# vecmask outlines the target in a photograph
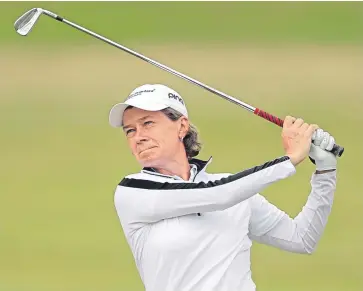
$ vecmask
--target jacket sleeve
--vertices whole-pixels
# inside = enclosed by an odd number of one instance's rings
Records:
[[[126,178],[122,180],[116,189],[114,199],[116,209],[122,224],[152,223],[164,219],[202,212],[208,212],[226,209],[251,197],[269,185],[277,181],[288,177],[295,173],[296,169],[288,157],[282,157],[258,166],[218,180],[214,181],[195,183],[163,183],[147,180],[132,179]]]
[[[284,212],[269,202],[262,196],[256,195],[250,199],[251,209],[250,232],[250,238],[260,243],[273,246],[277,248],[291,252],[310,254],[314,251],[322,235],[327,223],[329,214],[331,212],[336,184],[336,171],[322,174],[313,174],[311,181],[312,188],[306,203],[299,214],[295,218],[291,218]]]

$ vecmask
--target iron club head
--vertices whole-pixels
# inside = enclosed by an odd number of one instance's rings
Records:
[[[16,20],[14,24],[15,29],[20,35],[25,36],[30,32],[39,17],[43,12],[44,11],[40,8],[33,8],[25,13]]]

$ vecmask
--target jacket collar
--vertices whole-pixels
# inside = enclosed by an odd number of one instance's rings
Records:
[[[193,164],[196,165],[197,169],[197,173],[202,172],[200,171],[205,171],[207,166],[212,162],[212,156],[207,160],[202,160],[194,158],[190,159],[189,160],[189,164]]]
[[[196,158],[189,159],[189,164],[191,165],[195,165],[197,169],[197,174],[196,172],[195,176],[199,174],[199,173],[203,171],[204,172],[209,164],[212,162],[212,156],[209,156],[211,157],[207,160],[196,159]],[[166,175],[158,173],[154,168],[148,167],[144,167],[142,170],[142,172],[149,174],[153,174],[159,176],[171,178],[175,178],[174,176]]]

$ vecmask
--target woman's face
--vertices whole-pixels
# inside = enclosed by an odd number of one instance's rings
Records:
[[[143,167],[155,167],[160,166],[171,160],[176,156],[180,154],[180,151],[185,151],[183,143],[178,139],[185,136],[189,126],[188,121],[185,117],[181,117],[179,120],[175,121],[170,120],[165,114],[160,111],[147,111],[133,107],[133,108],[125,110],[123,117],[123,129],[132,153]]]

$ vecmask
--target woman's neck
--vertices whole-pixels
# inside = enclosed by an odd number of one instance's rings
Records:
[[[189,180],[190,176],[190,167],[188,159],[185,157],[178,159],[171,160],[167,165],[158,167],[153,167],[157,172],[166,175],[174,176],[175,175],[182,178],[184,180]]]

